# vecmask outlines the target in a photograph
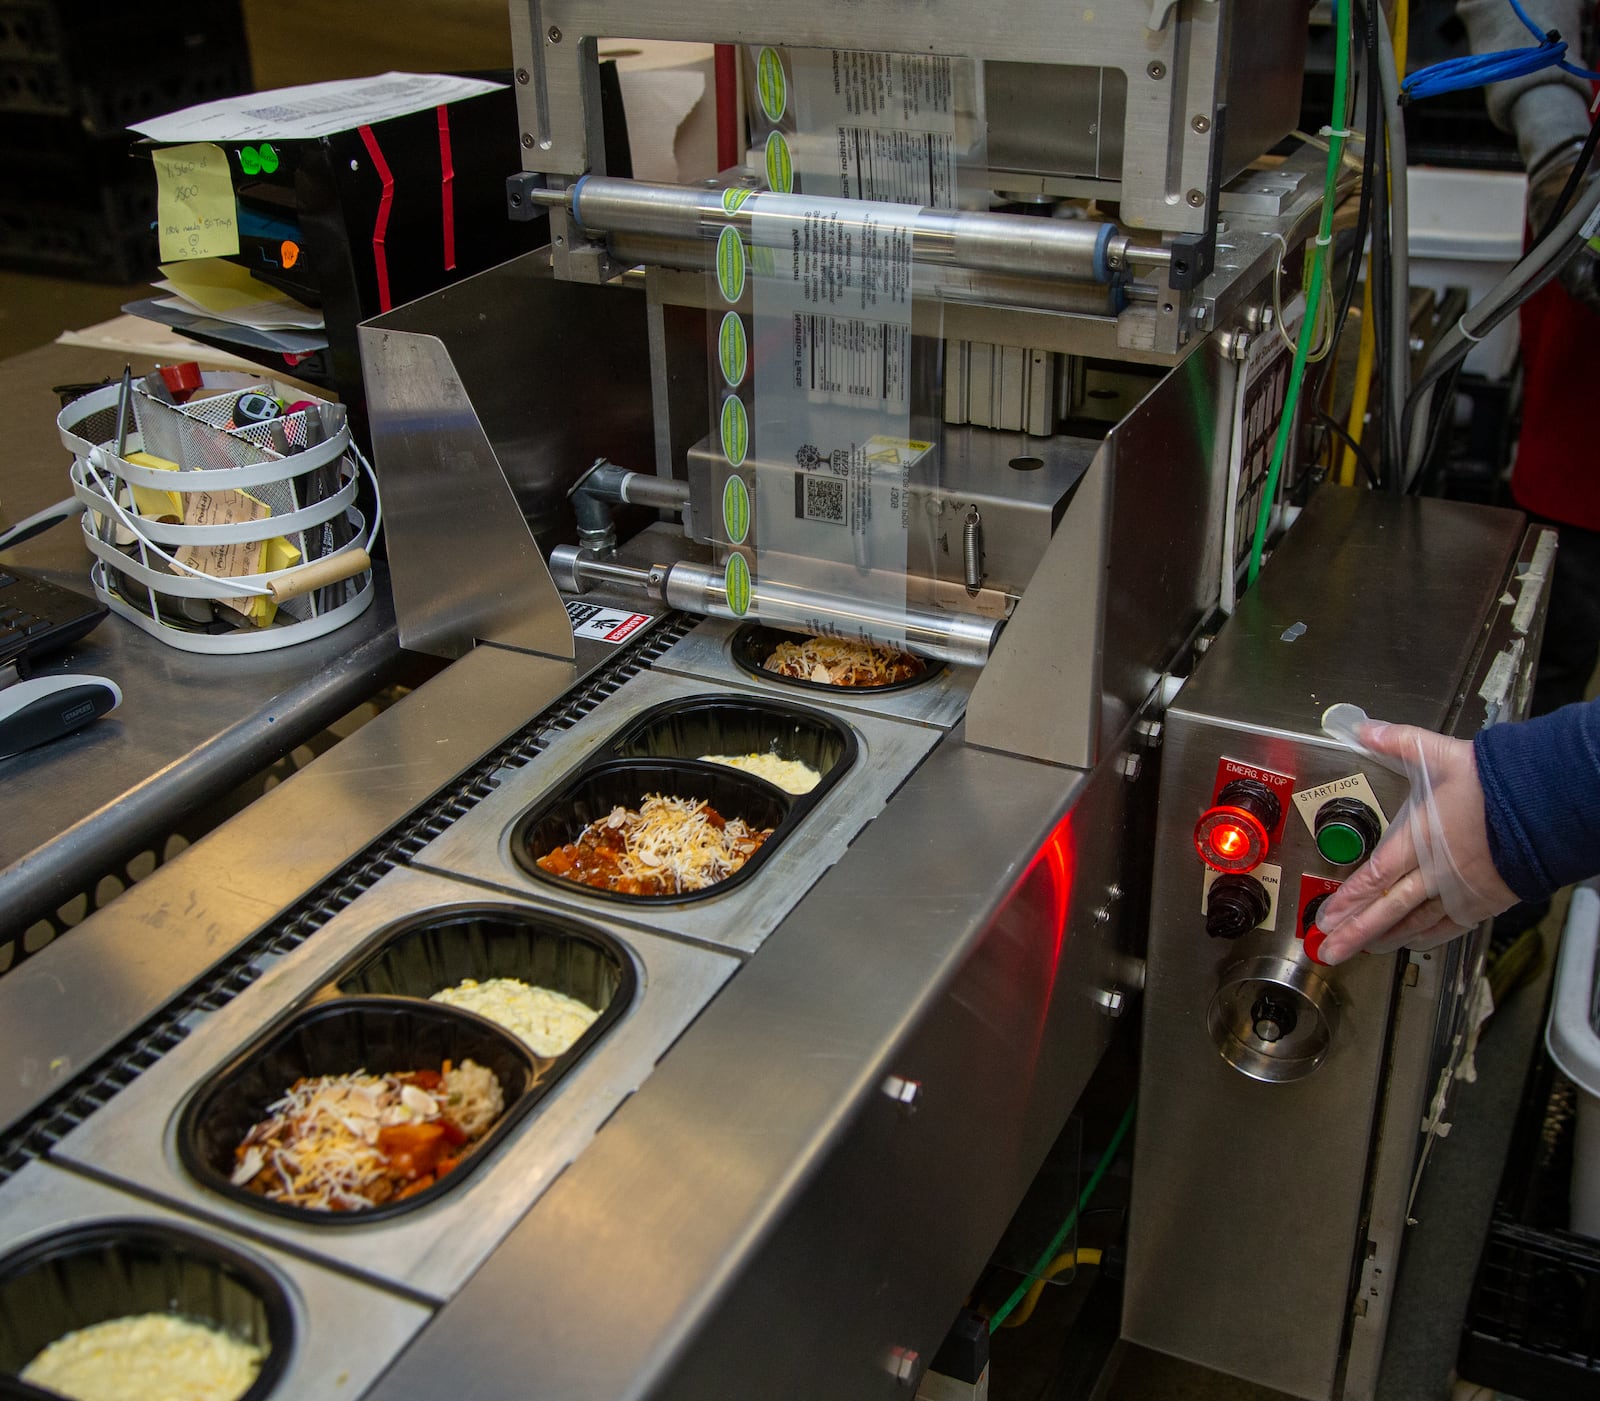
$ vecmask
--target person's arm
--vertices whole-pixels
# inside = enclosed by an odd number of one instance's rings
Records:
[[[1568,706],[1524,723],[1493,726],[1478,733],[1473,743],[1477,769],[1482,786],[1491,859],[1507,885],[1524,901],[1544,898],[1563,886],[1600,872],[1600,700]]]
[[[1486,92],[1489,115],[1497,126],[1515,135],[1525,170],[1533,181],[1547,165],[1574,151],[1588,130],[1589,87],[1584,80],[1553,66],[1540,72],[1489,86]],[[1456,11],[1468,31],[1469,47],[1474,54],[1529,47],[1535,42],[1507,0],[1457,0]],[[1569,61],[1582,64],[1581,40],[1584,0],[1524,0],[1524,8],[1536,24],[1559,31],[1569,44]]]

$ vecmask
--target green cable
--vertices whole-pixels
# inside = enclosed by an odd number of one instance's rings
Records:
[[[1057,1256],[1064,1241],[1072,1229],[1080,1213],[1093,1196],[1116,1154],[1133,1121],[1136,1102],[1130,1101],[1121,1121],[1073,1208],[1049,1245],[1042,1254],[1034,1268],[989,1320],[990,1332],[997,1330],[1021,1302],[1034,1281]]]
[[[1307,295],[1307,307],[1294,350],[1291,372],[1267,478],[1263,486],[1248,568],[1247,587],[1253,586],[1259,574],[1270,515],[1297,407],[1312,337],[1321,307],[1322,287],[1331,253],[1331,234],[1338,172],[1342,163],[1345,134],[1342,130],[1330,133],[1328,161],[1316,249]],[[1342,0],[1337,6],[1340,28],[1337,44],[1332,114],[1334,122],[1347,123],[1348,54],[1351,42],[1351,0]]]

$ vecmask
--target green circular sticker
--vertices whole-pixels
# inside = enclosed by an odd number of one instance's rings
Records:
[[[718,362],[726,384],[731,387],[736,387],[743,382],[748,365],[748,348],[746,332],[740,314],[728,311],[723,318],[718,333]]]
[[[261,164],[259,153],[254,146],[244,146],[239,149],[238,156],[241,169],[245,175],[255,175],[260,172]]]
[[[748,447],[748,421],[744,405],[737,395],[730,395],[724,400],[720,416],[720,431],[722,450],[733,468],[742,465],[746,458]]]
[[[737,230],[730,226],[722,229],[718,238],[716,259],[717,281],[723,297],[730,302],[737,302],[743,294],[746,272],[744,247]]]
[[[738,476],[730,476],[725,484],[722,495],[722,513],[727,539],[734,544],[742,544],[747,536],[750,523],[750,503],[748,489],[743,479]]]
[[[279,158],[274,148],[269,144],[264,143],[260,148],[259,155],[260,167],[263,172],[269,174],[274,173],[279,167]]]
[[[782,62],[776,50],[766,46],[759,52],[757,70],[757,86],[761,108],[769,121],[776,123],[781,119],[786,108],[786,84]]]
[[[780,132],[772,132],[767,139],[765,150],[765,167],[769,187],[773,192],[788,193],[793,191],[793,170],[791,156],[787,141]]]
[[[723,191],[721,200],[724,210],[730,214],[735,212],[750,198],[754,191],[746,187],[733,187]]]
[[[751,585],[748,565],[741,554],[733,554],[725,565],[725,596],[730,609],[736,616],[744,616],[748,611],[750,604]]]

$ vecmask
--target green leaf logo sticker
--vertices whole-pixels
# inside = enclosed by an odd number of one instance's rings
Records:
[[[786,84],[782,62],[776,50],[766,46],[759,52],[757,70],[757,89],[762,110],[770,122],[776,123],[783,117],[786,107]]]
[[[781,133],[773,132],[768,136],[765,148],[765,167],[769,187],[773,192],[788,193],[793,191],[793,170],[791,156],[787,141]]]
[[[748,447],[748,422],[744,405],[737,395],[730,395],[723,402],[720,417],[720,433],[722,449],[730,464],[734,467],[742,465],[746,458]]]
[[[261,171],[261,162],[259,153],[254,146],[244,146],[239,149],[238,156],[240,166],[243,173],[252,177]]]
[[[269,174],[276,172],[279,165],[279,158],[273,146],[264,143],[260,148],[259,155],[260,168],[262,172]]]
[[[749,610],[751,590],[749,568],[743,556],[735,553],[729,559],[725,567],[725,597],[730,610],[737,616],[744,616]]]
[[[730,214],[738,211],[754,192],[746,187],[733,187],[723,191],[721,201],[724,210]]]
[[[746,269],[743,243],[736,228],[729,226],[722,229],[717,241],[716,269],[719,288],[724,299],[729,302],[737,302],[743,294]]]
[[[722,493],[722,505],[723,521],[728,541],[734,544],[743,544],[747,536],[750,523],[750,503],[748,489],[743,479],[736,475],[728,478]]]
[[[743,382],[748,364],[748,347],[745,329],[740,315],[734,311],[724,314],[719,330],[718,341],[718,361],[724,380],[729,387],[736,387]]]

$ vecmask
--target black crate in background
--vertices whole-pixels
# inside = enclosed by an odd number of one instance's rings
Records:
[[[125,284],[154,276],[156,191],[148,167],[131,160],[129,123],[252,89],[251,69],[240,0],[221,0],[188,9],[122,0],[0,0],[0,266]]]
[[[1576,1088],[1557,1071],[1542,1047],[1530,1069],[1493,1216],[1469,1302],[1457,1364],[1462,1378],[1535,1401],[1590,1401],[1600,1393],[1600,1242],[1567,1230]]]
[[[122,137],[129,123],[251,89],[250,62],[240,0],[216,0],[199,7],[158,5],[130,0],[0,0],[0,115],[31,115],[70,119],[81,133],[96,137]]]

